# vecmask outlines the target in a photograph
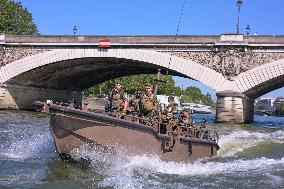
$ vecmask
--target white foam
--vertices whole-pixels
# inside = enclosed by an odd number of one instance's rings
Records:
[[[142,186],[132,172],[134,171],[130,166],[126,166],[128,161],[126,156],[121,153],[115,153],[111,151],[107,151],[101,147],[97,147],[81,146],[80,149],[76,149],[71,152],[72,157],[78,160],[81,158],[86,158],[91,160],[91,165],[95,168],[97,173],[104,175],[104,180],[100,183],[100,187],[115,186],[118,188],[141,188]]]
[[[256,146],[264,142],[268,142],[268,141],[276,143],[284,143],[284,131],[282,130],[277,131],[273,133],[250,132],[242,130],[243,131],[235,131],[227,135],[221,135],[218,143],[220,147],[220,149],[218,152],[218,156],[225,157],[227,157],[234,156],[236,153],[241,152],[245,149],[250,148],[254,146]]]
[[[94,170],[104,175],[104,179],[99,186],[102,187],[129,188],[142,188],[152,186],[160,186],[159,181],[159,174],[165,174],[187,176],[206,176],[222,174],[235,174],[239,175],[239,173],[244,172],[253,171],[254,174],[260,173],[265,170],[271,171],[275,168],[284,168],[284,158],[280,159],[257,158],[250,160],[238,159],[240,160],[231,160],[228,162],[223,162],[209,161],[205,163],[198,161],[191,163],[186,163],[168,162],[162,161],[156,156],[148,157],[150,156],[125,156],[122,154],[113,154],[95,150],[91,151],[84,149],[83,151],[79,150],[76,151],[77,157],[84,157],[85,155],[92,160],[92,166],[99,169]],[[100,168],[96,166],[101,165]]]
[[[156,157],[151,158],[143,156],[137,156],[131,158],[129,163],[125,166],[131,167],[131,169],[142,168],[154,171],[160,173],[168,174],[185,175],[189,175],[193,176],[198,175],[213,175],[223,173],[245,172],[249,170],[255,170],[260,171],[271,167],[280,165],[283,166],[284,158],[280,159],[275,159],[259,158],[251,160],[238,160],[227,162],[208,162],[204,163],[197,161],[191,164],[172,162],[165,162]]]

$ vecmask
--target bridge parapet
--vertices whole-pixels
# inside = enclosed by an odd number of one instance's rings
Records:
[[[252,35],[248,36],[237,34],[208,35],[182,35],[178,36],[170,35],[162,35],[156,36],[152,35],[120,36],[103,35],[99,36],[88,36],[80,35],[76,36],[66,35],[26,35],[27,36],[19,35],[10,35],[0,34],[0,42],[4,42],[10,45],[19,45],[28,44],[32,45],[39,44],[39,45],[46,44],[57,46],[68,44],[71,45],[97,44],[99,40],[104,39],[109,39],[112,43],[112,45],[124,44],[143,45],[153,45],[153,46],[162,44],[167,45],[182,45],[189,46],[192,44],[202,44],[206,45],[222,43],[240,43],[252,45],[264,46],[265,44],[270,45],[277,45],[284,46],[284,35]]]

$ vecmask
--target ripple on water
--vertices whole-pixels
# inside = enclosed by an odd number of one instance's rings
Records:
[[[99,148],[91,148],[85,147],[80,149],[74,150],[73,157],[79,158],[87,158],[89,159],[94,170],[104,176],[104,179],[99,182],[98,186],[105,187],[114,186],[118,188],[142,188],[147,187],[162,186],[164,177],[169,180],[174,175],[176,186],[182,185],[186,181],[183,179],[190,178],[200,180],[200,178],[211,177],[209,178],[220,177],[225,177],[229,175],[232,177],[239,177],[248,173],[249,172],[253,175],[262,175],[263,172],[269,173],[276,168],[280,168],[284,171],[284,158],[277,159],[260,157],[261,158],[249,159],[241,159],[225,161],[223,159],[211,161],[210,158],[207,162],[201,161],[197,161],[190,163],[182,163],[161,161],[158,156],[128,156],[121,153],[115,153],[107,152]],[[270,174],[270,181],[273,177]],[[166,189],[167,183],[164,182]],[[283,182],[281,179],[277,182]],[[177,182],[180,179],[181,183]],[[275,178],[280,178],[276,176]]]
[[[14,159],[32,159],[47,158],[51,158],[56,156],[52,137],[48,134],[37,134],[39,135],[34,135],[18,138],[11,138],[11,139],[10,143],[6,145],[4,149],[1,149],[0,156],[1,158]]]
[[[284,130],[280,130],[271,133],[251,132],[243,130],[239,130],[241,131],[235,131],[229,134],[225,135],[221,135],[218,143],[220,147],[220,149],[218,152],[218,156],[225,157],[235,156],[238,153],[242,152],[246,149],[265,144],[284,144]]]
[[[115,153],[99,148],[86,146],[73,151],[74,157],[78,159],[84,158],[89,160],[88,170],[83,166],[58,161],[54,146],[53,140],[49,132],[48,118],[39,118],[35,115],[24,112],[13,113],[9,112],[4,114],[0,114],[0,143],[0,185],[7,185],[12,187],[41,188],[45,186],[54,186],[58,188],[67,188],[75,185],[82,188],[112,187],[119,188],[259,188],[263,187],[268,188],[284,188],[284,157],[283,150],[284,132],[282,128],[283,123],[279,122],[277,130],[260,127],[255,127],[252,125],[249,127],[238,125],[234,127],[223,125],[218,125],[211,123],[209,127],[219,131],[221,135],[219,142],[221,148],[216,158],[205,160],[196,161],[191,163],[182,163],[161,161],[158,156],[129,156],[121,152]],[[213,120],[212,116],[208,118],[209,122]],[[198,115],[198,119],[202,119],[202,115]]]

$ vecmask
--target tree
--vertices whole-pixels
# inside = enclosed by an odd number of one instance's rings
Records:
[[[200,89],[196,87],[189,87],[182,91],[181,92],[180,99],[182,103],[186,103],[190,102],[195,103],[199,103],[204,104],[209,106],[213,106],[214,104],[214,103],[210,94],[208,93],[205,95],[202,94]]]
[[[159,87],[158,94],[171,95],[175,95],[175,89],[176,91],[175,82],[172,77],[173,76],[167,75],[161,75],[161,80],[165,81],[165,83],[163,83],[159,84]]]
[[[256,110],[265,110],[265,106],[261,105],[258,105],[256,108]]]
[[[180,96],[179,97],[183,94],[183,90],[178,86],[174,87],[174,94],[172,95],[176,96]]]
[[[211,106],[213,106],[214,103],[212,99],[211,94],[207,93],[204,97],[203,99],[203,103],[206,105]]]
[[[281,102],[278,104],[277,105],[275,113],[276,116],[284,116],[284,102]]]
[[[144,91],[145,85],[150,84],[155,86],[155,81],[156,75],[152,74],[143,74],[141,75],[135,75],[123,77],[107,81],[85,90],[85,95],[89,96],[90,95],[95,95],[101,93],[105,93],[108,95],[111,90],[116,82],[122,83],[123,88],[126,93],[133,94],[135,91],[140,90]],[[214,103],[209,92],[205,95],[202,94],[200,89],[196,87],[189,87],[182,91],[180,87],[175,87],[175,83],[172,76],[166,75],[161,75],[162,80],[166,81],[166,83],[160,83],[159,86],[158,94],[169,95],[179,96],[182,103],[188,102],[201,103],[206,105],[213,106]]]
[[[134,75],[113,79],[97,85],[86,90],[85,89],[85,94],[87,95],[98,94],[101,92],[108,94],[113,87],[116,82],[117,82],[121,83],[125,92],[128,93],[132,94],[136,91],[138,90],[142,90],[143,91],[145,86],[148,84],[155,86],[155,79],[156,75],[152,74],[143,74],[139,75]],[[174,94],[175,84],[174,79],[173,81],[172,76],[166,75],[161,75],[161,80],[163,80],[167,82],[165,83],[160,83],[159,86],[158,94],[172,95]]]
[[[0,33],[10,34],[23,35],[29,35],[38,34],[38,32],[37,27],[33,21],[33,19],[31,13],[26,9],[28,8],[23,7],[20,2],[16,2],[12,0],[0,0]]]
[[[182,93],[181,100],[181,102],[187,102],[202,103],[203,97],[203,96],[200,89],[196,87],[190,87],[186,88]]]

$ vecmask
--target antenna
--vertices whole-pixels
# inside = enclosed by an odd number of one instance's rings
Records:
[[[174,42],[173,47],[172,45],[172,50],[171,52],[169,61],[168,66],[166,73],[166,75],[168,75],[168,71],[170,66],[173,54],[174,46],[175,42],[176,44],[178,34],[179,32],[181,22],[183,15],[185,4],[187,0],[184,0],[182,5],[181,12],[178,23],[175,35]],[[166,83],[166,82],[160,79],[161,72],[160,74],[161,69],[158,69],[158,71],[156,77],[156,83],[154,93],[156,95],[158,91],[159,83],[163,82]]]
[[[170,66],[173,54],[174,46],[174,45],[176,42],[180,27],[181,22],[183,15],[185,4],[187,0],[184,0],[182,5],[181,12],[178,23],[175,35],[174,42],[171,53],[169,61],[167,70],[166,75],[168,75],[168,71]]]

